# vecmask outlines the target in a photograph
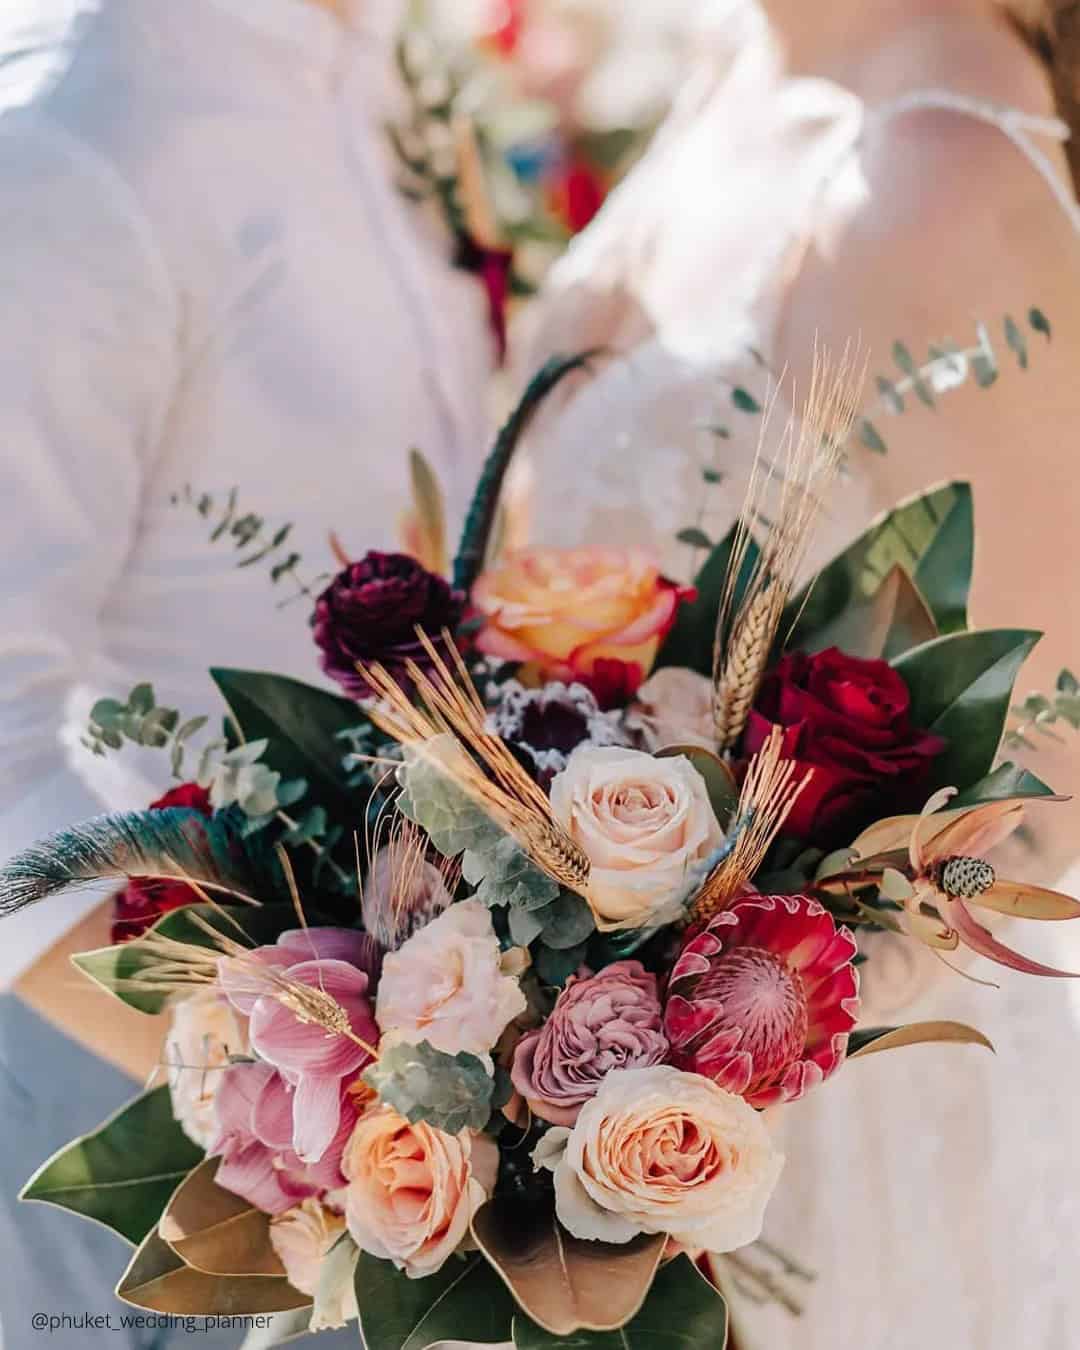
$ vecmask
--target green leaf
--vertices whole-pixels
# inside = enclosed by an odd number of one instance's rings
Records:
[[[446,1054],[424,1041],[414,1045],[402,1042],[388,1044],[384,1040],[377,1062],[364,1071],[362,1077],[381,1099],[412,1123],[422,1121],[451,1135],[465,1129],[482,1130],[491,1115],[494,1080],[482,1060],[472,1053]]]
[[[887,444],[871,421],[865,417],[859,420],[858,429],[859,438],[864,447],[875,453],[883,454],[887,452]]]
[[[494,845],[466,852],[462,858],[462,877],[475,888],[476,898],[490,907],[501,905],[532,910],[545,908],[559,897],[559,885],[532,862],[513,838],[503,834]]]
[[[711,673],[716,622],[736,535],[734,527],[714,548],[704,563],[696,579],[697,599],[680,606],[673,626],[660,651],[655,668],[682,666],[706,675]],[[756,545],[751,541],[743,571],[743,582],[748,578],[759,551]]]
[[[534,913],[541,926],[544,945],[556,951],[567,950],[585,942],[595,930],[595,921],[591,910],[583,898],[569,891],[563,891],[553,903]],[[511,922],[518,911],[511,911]]]
[[[697,549],[710,549],[714,546],[709,536],[702,530],[696,527],[688,527],[678,531],[676,535],[677,541]]]
[[[1058,693],[1071,697],[1080,694],[1080,682],[1070,669],[1066,668],[1059,673],[1055,686]]]
[[[977,805],[988,802],[1024,798],[1035,798],[1055,795],[1052,788],[1027,770],[1011,762],[1005,762],[986,776],[951,799],[948,804],[950,809]]]
[[[421,1279],[410,1279],[391,1264],[361,1251],[356,1273],[356,1290],[362,1336],[366,1350],[425,1350],[443,1340],[491,1344],[509,1340],[515,1305],[509,1291],[484,1257],[476,1252],[463,1258],[451,1258],[437,1274]]]
[[[295,915],[290,906],[276,905],[254,907],[195,904],[166,913],[150,931],[172,939],[212,950],[213,940],[191,920],[195,914],[229,938],[255,946],[274,941],[280,933],[296,925]],[[160,964],[160,956],[152,957],[141,940],[137,940],[75,955],[71,958],[74,965],[101,986],[135,1009],[150,1014],[158,1014],[165,1005],[168,993],[128,987],[150,966]]]
[[[584,961],[587,951],[587,943],[582,943],[571,948],[557,950],[547,947],[541,942],[535,953],[535,964],[537,972],[542,982],[550,986],[563,987],[570,975],[575,974]]]
[[[366,720],[357,703],[295,680],[267,673],[218,668],[210,671],[246,741],[265,739],[268,744],[262,758],[267,767],[281,774],[283,779],[304,778],[317,789],[317,795],[335,815],[347,814],[354,799],[349,792],[340,733]]]
[[[1004,320],[1004,329],[1007,346],[1013,351],[1022,370],[1026,370],[1028,366],[1028,352],[1026,340],[1019,327],[1011,316],[1006,316]]]
[[[725,1350],[728,1333],[727,1307],[722,1295],[702,1276],[687,1256],[680,1256],[659,1270],[642,1310],[622,1328],[613,1332],[578,1331],[570,1338],[553,1336],[519,1312],[513,1318],[513,1339],[515,1350]]]
[[[190,1141],[173,1118],[169,1090],[165,1085],[136,1098],[94,1131],[71,1142],[40,1167],[21,1192],[21,1199],[45,1202],[98,1221],[136,1246],[155,1227],[175,1188],[203,1158],[202,1150]]]
[[[940,632],[949,633],[966,628],[974,549],[974,528],[971,489],[967,482],[956,481],[937,487],[884,514],[791,601],[779,631],[783,634],[795,623],[789,645],[814,649],[816,635],[852,605],[870,599],[895,564],[905,569],[929,607]]]
[[[152,712],[155,707],[155,697],[152,685],[148,683],[140,683],[133,688],[128,698],[128,708],[131,712],[144,716]]]
[[[939,635],[926,603],[904,568],[896,563],[871,597],[856,600],[815,634],[813,642],[807,644],[807,650],[818,651],[835,646],[849,655],[864,659],[890,659]]]
[[[724,476],[722,472],[716,469],[709,467],[705,467],[702,471],[703,480],[710,485],[716,485],[722,482]]]
[[[724,828],[728,827],[739,800],[739,788],[731,768],[713,751],[699,745],[669,745],[656,752],[658,758],[685,757],[701,775],[705,782],[712,807],[717,819]]]
[[[1044,313],[1038,307],[1031,307],[1028,313],[1028,322],[1033,330],[1044,335],[1049,340],[1052,334],[1051,324]]]
[[[951,634],[928,643],[900,657],[892,663],[908,685],[912,696],[911,718],[914,725],[945,738],[948,748],[934,763],[927,793],[940,786],[966,787],[990,772],[1002,735],[1018,670],[1041,636],[1035,631],[1003,629]]]
[[[880,397],[889,411],[895,414],[902,414],[905,409],[905,404],[902,396],[893,382],[879,374],[876,378],[876,384]]]
[[[742,387],[736,387],[732,392],[731,398],[734,406],[740,411],[750,414],[756,414],[762,412],[762,406],[755,397]]]

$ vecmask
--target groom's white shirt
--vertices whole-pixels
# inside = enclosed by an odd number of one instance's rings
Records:
[[[28,58],[3,65],[7,107],[0,119],[0,305],[5,318],[0,373],[0,858],[54,829],[104,809],[141,806],[168,781],[165,761],[96,760],[77,746],[91,700],[152,679],[160,701],[191,715],[219,707],[205,671],[210,664],[263,668],[319,679],[303,603],[281,610],[265,566],[238,570],[228,542],[208,543],[209,528],[193,511],[170,507],[170,493],[185,485],[221,496],[238,487],[240,507],[293,527],[308,577],[332,567],[326,533],[333,527],[351,551],[393,546],[406,497],[406,451],[421,446],[451,489],[452,506],[483,446],[482,392],[491,354],[480,287],[450,265],[450,240],[399,193],[382,125],[393,112],[389,42],[398,0],[358,0],[350,27],[305,0],[48,0],[62,16],[43,36],[42,4],[19,1],[0,22],[7,51],[27,46]],[[96,897],[66,896],[4,922],[0,938],[0,987],[12,980],[86,911]]]

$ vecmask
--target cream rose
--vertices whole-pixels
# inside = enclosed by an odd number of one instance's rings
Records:
[[[716,743],[714,720],[712,681],[694,671],[681,667],[665,667],[654,674],[641,686],[625,718],[626,728],[639,734],[648,749],[654,751],[673,745],[695,745],[714,750]]]
[[[643,926],[652,921],[663,921],[664,912],[689,883],[690,868],[706,859],[722,843],[723,833],[711,806],[704,778],[683,755],[659,760],[641,751],[583,745],[573,752],[565,769],[553,779],[550,796],[554,816],[589,858],[591,868],[587,897],[601,930]]]
[[[207,1149],[218,1130],[213,1102],[231,1056],[248,1054],[248,1040],[245,1022],[226,1001],[215,993],[200,993],[175,1005],[172,1011],[172,1025],[164,1046],[173,1114],[187,1136],[201,1148]]]
[[[464,1051],[485,1057],[510,1021],[526,1009],[527,1002],[516,978],[504,971],[503,957],[488,909],[476,900],[457,902],[407,940],[397,952],[386,954],[377,993],[376,1018],[381,1031],[413,1043],[424,1041],[449,1055]]]
[[[471,1218],[492,1192],[498,1167],[498,1147],[488,1136],[467,1131],[453,1137],[422,1122],[413,1125],[389,1108],[371,1111],[358,1122],[344,1153],[342,1165],[346,1178],[345,1207],[348,1230],[359,1247],[380,1259],[390,1260],[413,1279],[436,1273],[467,1237]]]
[[[761,1116],[739,1098],[702,1077],[665,1066],[611,1072],[595,1098],[584,1106],[573,1129],[558,1128],[549,1131],[533,1154],[536,1165],[554,1171],[557,1215],[565,1228],[577,1238],[623,1243],[642,1233],[666,1233],[685,1246],[724,1253],[755,1241],[785,1159],[775,1147]]]

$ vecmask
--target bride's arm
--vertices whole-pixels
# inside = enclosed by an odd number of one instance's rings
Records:
[[[825,249],[812,249],[786,312],[779,360],[803,370],[816,335],[835,348],[856,334],[871,348],[871,373],[890,371],[892,343],[900,337],[915,352],[946,336],[967,344],[980,318],[994,330],[1002,371],[993,389],[967,387],[944,396],[936,413],[914,404],[901,418],[882,418],[890,452],[882,457],[857,449],[856,471],[873,482],[880,507],[944,477],[968,477],[974,486],[979,537],[971,611],[978,625],[1040,628],[1046,634],[1021,676],[1019,691],[1051,689],[1058,670],[1080,660],[1080,472],[1074,451],[1080,416],[1080,238],[1027,159],[991,126],[940,111],[908,114],[890,124],[868,147],[862,163],[868,194]],[[1080,804],[1039,812],[1038,858],[1030,858],[1024,875],[1055,875],[1078,852]],[[1060,790],[1080,794],[1080,735],[1063,747],[1046,746],[1028,765]],[[1029,331],[1030,369],[1021,373],[1002,339],[1002,316],[1012,313],[1022,327],[1033,304],[1044,310],[1054,328],[1051,342]],[[1054,156],[1055,167],[1066,176],[1063,156]]]

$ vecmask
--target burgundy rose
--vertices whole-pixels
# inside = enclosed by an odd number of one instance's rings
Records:
[[[849,843],[862,827],[884,814],[892,814],[918,807],[931,763],[945,748],[944,740],[911,725],[910,693],[901,676],[884,661],[859,659],[832,648],[817,654],[786,654],[764,679],[746,729],[744,748],[749,755],[761,748],[775,724],[784,728],[783,754],[815,770],[784,826],[785,832],[827,849]]]
[[[516,1046],[511,1073],[512,1082],[536,1115],[555,1124],[573,1126],[583,1105],[595,1095],[607,1074],[615,1070],[641,1068],[665,1062],[669,1046],[664,1034],[656,978],[637,961],[615,962],[591,977],[570,977],[544,1027],[527,1034]]]
[[[142,936],[164,913],[192,903],[198,899],[185,882],[133,877],[114,898],[114,912],[111,938],[114,945]],[[212,815],[209,792],[196,783],[184,783],[170,790],[150,805],[149,810],[184,808],[192,809],[207,817]]]
[[[371,697],[371,690],[359,667],[380,662],[403,687],[410,686],[404,665],[410,658],[423,668],[430,664],[415,632],[418,626],[438,645],[443,629],[455,630],[464,612],[464,596],[453,590],[445,579],[431,573],[408,555],[373,551],[343,569],[317,600],[312,621],[315,642],[321,650],[321,669],[356,699]]]

